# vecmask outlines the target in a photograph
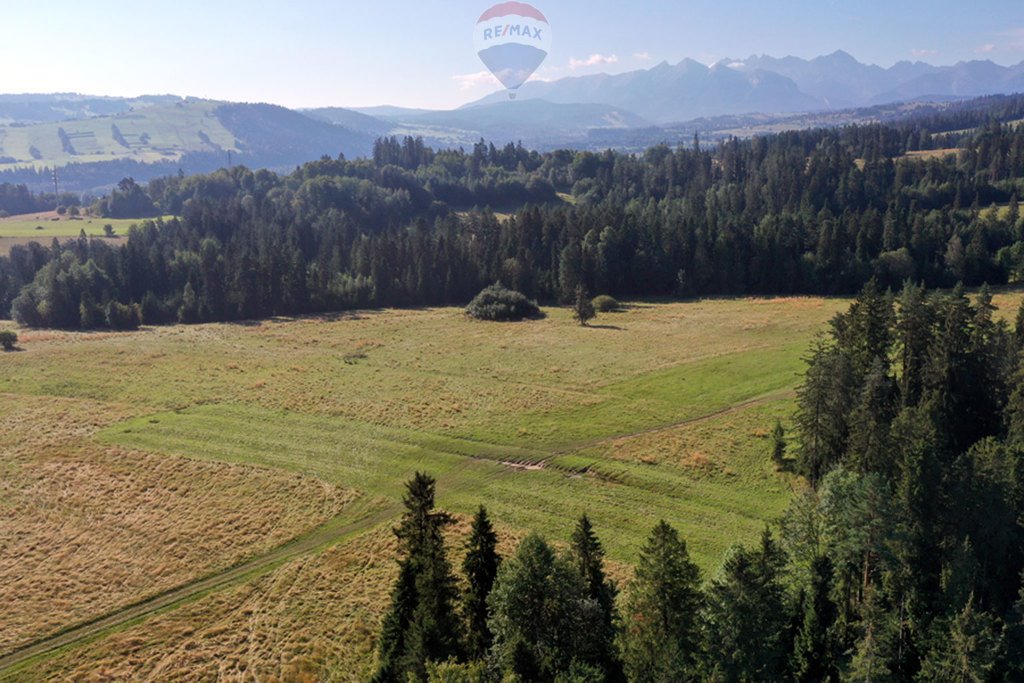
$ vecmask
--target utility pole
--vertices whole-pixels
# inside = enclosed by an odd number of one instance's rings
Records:
[[[60,204],[59,199],[58,171],[56,165],[53,167],[52,178],[54,187],[55,201],[58,206]]]

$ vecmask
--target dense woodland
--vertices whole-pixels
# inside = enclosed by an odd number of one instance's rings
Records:
[[[871,283],[811,349],[789,451],[780,425],[764,458],[803,474],[809,486],[754,547],[733,547],[715,573],[703,577],[675,530],[663,522],[654,527],[637,561],[634,577],[622,593],[606,576],[598,530],[582,517],[561,553],[537,535],[526,537],[510,557],[499,558],[493,526],[483,508],[475,517],[458,583],[448,560],[442,531],[453,519],[434,508],[434,482],[421,474],[408,484],[405,516],[395,531],[400,541],[399,574],[378,642],[377,680],[596,682],[756,681],[971,682],[1024,681],[1024,306],[1015,330],[994,319],[990,295],[984,290],[974,303],[959,289],[935,295],[909,284],[896,297]]]
[[[918,121],[786,133],[713,146],[655,147],[640,155],[564,151],[540,154],[512,144],[500,149],[482,142],[469,151],[433,151],[415,139],[380,139],[367,160],[320,159],[284,176],[238,167],[206,175],[164,177],[141,186],[127,179],[96,208],[107,215],[175,215],[172,221],[143,223],[121,247],[85,238],[50,247],[16,246],[0,263],[0,310],[31,326],[73,328],[121,324],[216,321],[328,311],[355,307],[463,304],[496,280],[537,300],[570,302],[577,287],[618,296],[677,296],[797,293],[852,294],[873,276],[882,287],[899,287],[907,278],[931,286],[1016,282],[1024,278],[1024,229],[1017,201],[1024,186],[1024,128],[997,120],[1017,116],[1023,99],[1001,98],[989,121],[972,132],[949,133],[950,127],[978,122],[977,110],[932,114]],[[907,149],[928,149],[956,143],[962,147],[957,154],[907,158]],[[123,306],[135,311],[126,317],[115,314]],[[506,216],[478,206],[513,212]]]

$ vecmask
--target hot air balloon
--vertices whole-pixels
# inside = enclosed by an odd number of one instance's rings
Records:
[[[511,99],[515,99],[516,92],[540,66],[547,57],[551,43],[551,29],[544,15],[531,5],[520,2],[505,2],[496,5],[485,11],[476,24],[474,38],[479,57],[488,68],[508,90]]]

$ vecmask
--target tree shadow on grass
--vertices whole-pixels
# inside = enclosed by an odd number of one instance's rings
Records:
[[[595,325],[591,324],[586,326],[592,329],[608,330],[619,331],[626,331],[626,328],[614,325],[599,324]]]

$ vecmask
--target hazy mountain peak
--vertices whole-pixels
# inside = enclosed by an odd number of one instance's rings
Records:
[[[573,77],[547,83],[529,83],[520,90],[520,99],[543,98],[562,104],[576,103],[603,104],[624,109],[654,122],[665,123],[710,116],[755,113],[770,114],[875,105],[922,98],[964,97],[1024,91],[1024,61],[1020,67],[1003,67],[986,60],[967,61],[954,66],[938,67],[919,61],[901,61],[888,68],[862,63],[845,50],[841,49],[809,60],[790,55],[782,58],[756,54],[744,59],[723,58],[710,67],[692,59],[684,59],[674,65],[664,61],[649,69],[623,73]],[[481,101],[494,103],[506,97],[501,92]]]

